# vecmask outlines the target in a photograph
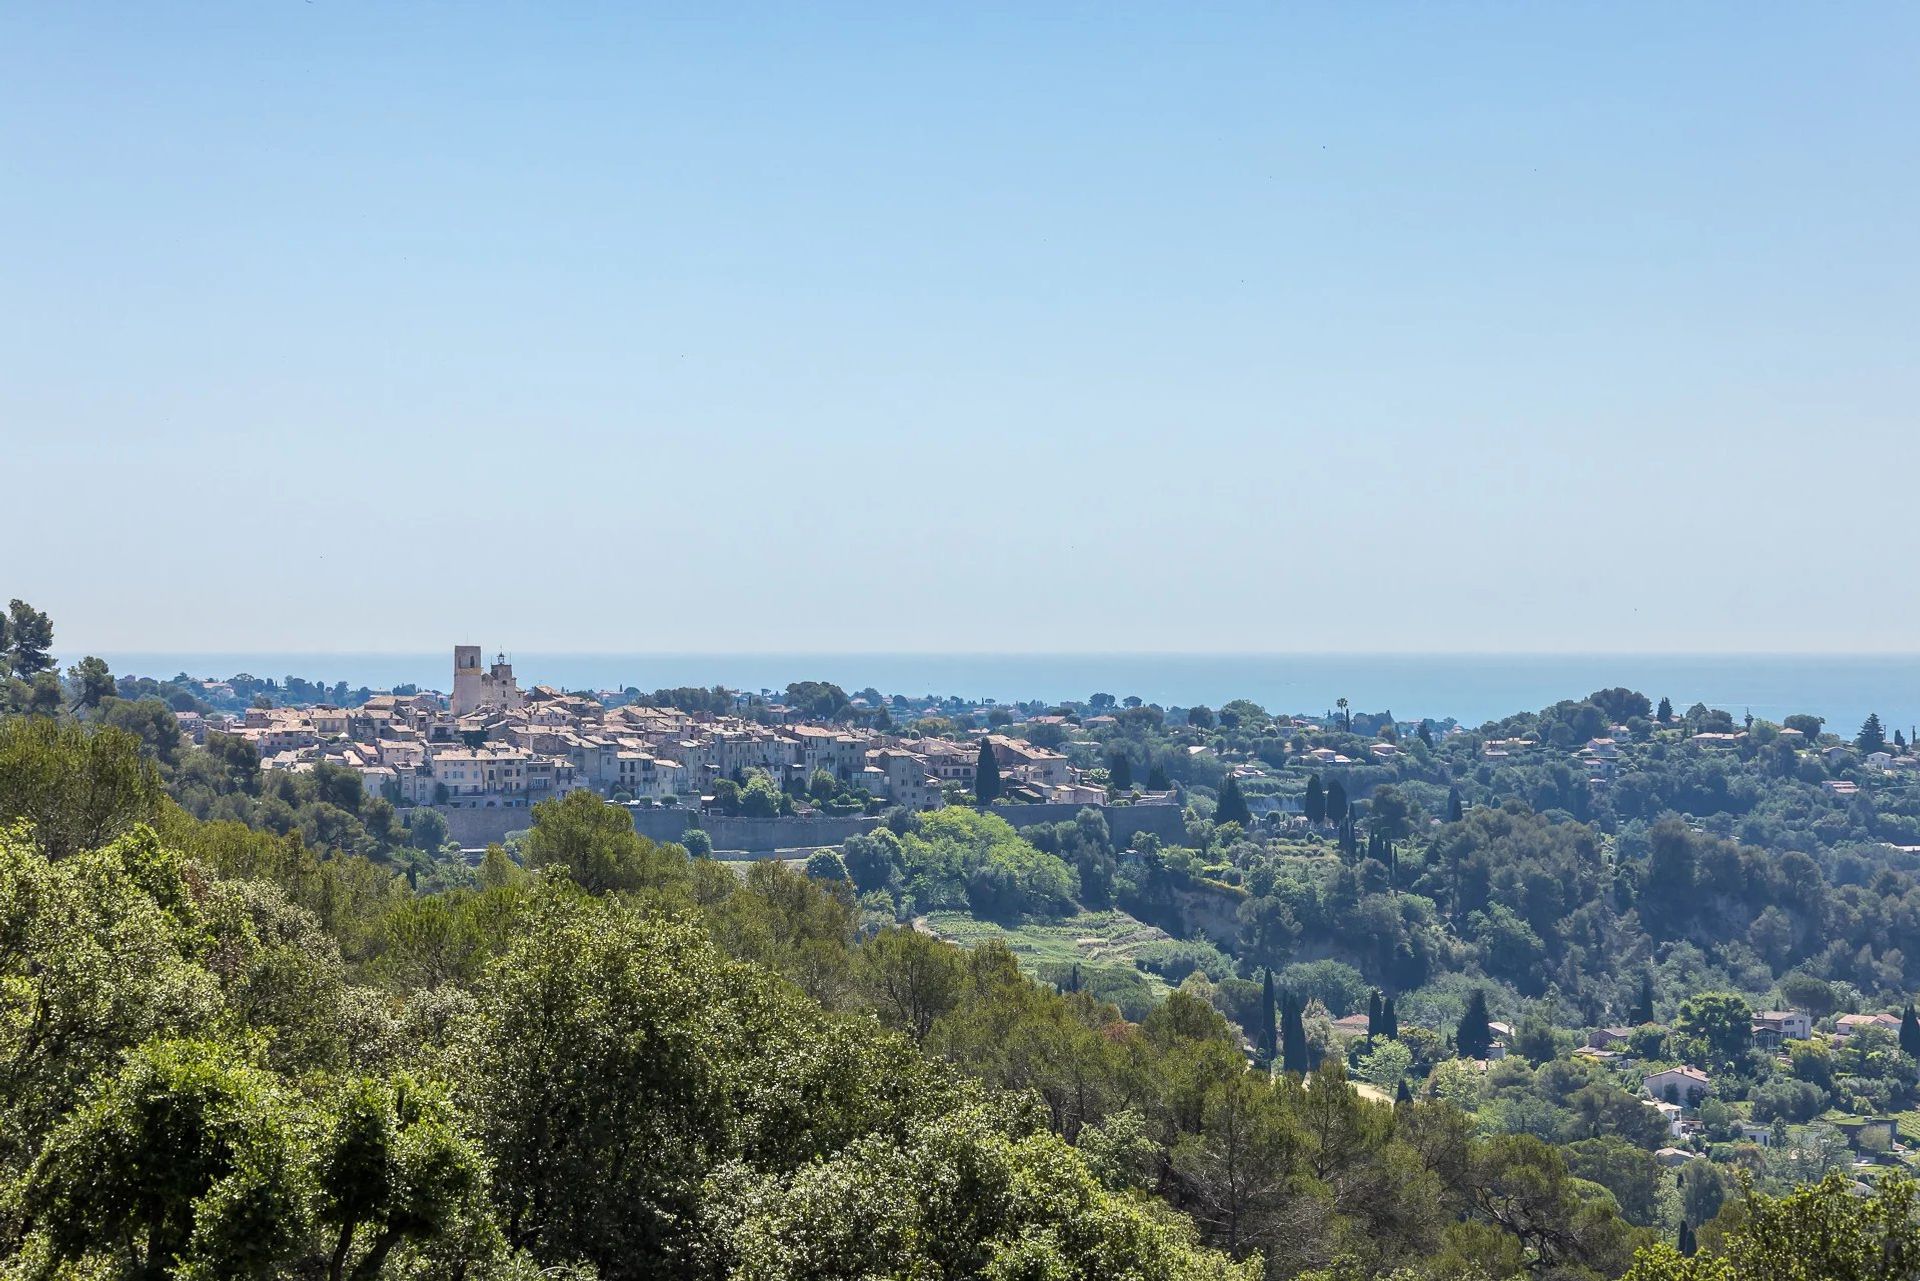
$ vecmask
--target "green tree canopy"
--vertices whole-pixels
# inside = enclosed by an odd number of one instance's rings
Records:
[[[988,739],[982,738],[979,744],[974,785],[975,802],[984,807],[998,799],[1002,792],[1002,783],[996,756]]]
[[[1250,811],[1237,779],[1229,773],[1222,787],[1214,816],[1217,823],[1237,823],[1244,828],[1252,824]]]
[[[48,615],[17,598],[10,600],[5,638],[7,645],[6,657],[15,676],[24,681],[31,681],[38,675],[51,672],[55,664],[50,652],[53,642],[53,627]]]
[[[143,756],[138,738],[110,727],[96,730],[45,718],[0,718],[0,822],[25,820],[36,843],[55,861],[105,844],[156,814],[162,797],[158,772]]]
[[[676,881],[685,861],[676,847],[658,845],[635,832],[632,817],[624,808],[606,802],[584,788],[533,806],[533,824],[523,848],[528,867],[535,870],[551,867],[564,869],[574,882],[590,893],[660,889]]]

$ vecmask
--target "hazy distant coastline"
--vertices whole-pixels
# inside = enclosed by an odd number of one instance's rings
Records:
[[[1244,696],[1277,711],[1322,712],[1344,696],[1357,708],[1409,717],[1455,718],[1468,726],[1611,686],[1629,686],[1683,708],[1696,702],[1774,720],[1798,711],[1824,716],[1833,730],[1849,732],[1874,711],[1891,727],[1920,724],[1920,655],[1576,655],[860,654],[552,654],[505,649],[525,682],[591,689],[721,684],[742,689],[780,688],[793,679],[827,679],[851,691],[870,686],[884,693],[937,694],[1008,700],[1083,698],[1098,690],[1170,706],[1211,705]],[[288,675],[383,689],[403,682],[444,690],[450,682],[451,649],[418,654],[102,652],[115,673],[155,676]]]

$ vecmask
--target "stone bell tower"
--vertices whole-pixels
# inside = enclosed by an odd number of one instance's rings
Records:
[[[483,703],[483,688],[482,651],[479,645],[457,645],[454,649],[454,674],[451,709],[455,716],[468,714]]]

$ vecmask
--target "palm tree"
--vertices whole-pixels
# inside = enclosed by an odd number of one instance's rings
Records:
[[[1336,707],[1342,712],[1343,727],[1350,730],[1351,726],[1351,718],[1347,711],[1349,704],[1346,697],[1341,697],[1336,700]]]

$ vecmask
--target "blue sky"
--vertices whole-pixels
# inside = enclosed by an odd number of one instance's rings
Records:
[[[63,649],[419,651],[462,637],[544,651],[1914,650],[1920,267],[1920,8],[1893,5],[725,6],[259,3],[224,5],[11,5],[0,11],[0,449],[11,475],[0,587],[54,613]]]

